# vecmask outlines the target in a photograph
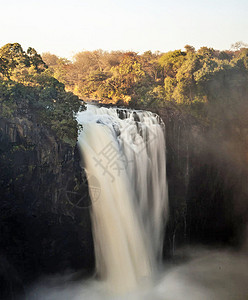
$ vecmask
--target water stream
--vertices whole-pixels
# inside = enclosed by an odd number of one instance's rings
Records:
[[[168,209],[167,207],[168,199],[167,193],[164,128],[159,117],[151,112],[122,110],[114,108],[107,108],[88,105],[87,110],[78,114],[78,122],[84,126],[78,140],[88,178],[92,203],[92,220],[97,272],[111,290],[118,292],[124,292],[136,289],[141,284],[149,284],[161,258],[162,252],[164,228]],[[96,180],[99,184],[97,194],[95,184]]]

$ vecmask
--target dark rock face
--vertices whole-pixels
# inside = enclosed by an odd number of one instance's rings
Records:
[[[49,129],[25,118],[19,119],[10,120],[0,119],[0,193],[1,197],[0,206],[1,217],[0,228],[0,252],[9,269],[13,270],[13,276],[7,271],[0,276],[0,280],[9,282],[5,286],[5,292],[7,299],[12,299],[11,288],[7,289],[18,279],[20,283],[25,281],[25,285],[43,275],[61,272],[68,270],[84,270],[86,274],[94,268],[94,252],[91,232],[90,211],[90,201],[85,173],[80,166],[80,157],[76,145],[74,149],[70,145],[57,140]]]
[[[165,240],[165,255],[171,255],[180,246],[198,244],[219,247],[225,246],[240,247],[244,239],[245,229],[248,218],[248,190],[246,182],[248,176],[246,154],[242,146],[236,140],[236,136],[225,135],[218,129],[213,130],[202,124],[191,116],[173,109],[166,109],[158,112],[164,121],[166,126],[167,158],[167,172],[169,195],[170,211]]]

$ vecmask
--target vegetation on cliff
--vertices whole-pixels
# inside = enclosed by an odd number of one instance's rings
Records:
[[[75,144],[77,135],[77,123],[73,114],[80,109],[80,103],[79,98],[70,92],[66,92],[64,84],[55,79],[45,63],[35,49],[29,47],[26,53],[22,48],[20,44],[16,43],[10,43],[0,48],[0,106],[1,116],[10,119],[17,117],[21,117],[31,118],[40,124],[52,129],[57,137],[69,143],[72,142]]]
[[[104,103],[111,103],[154,109],[172,105],[189,112],[206,123],[216,127],[228,128],[229,133],[234,130],[240,132],[248,127],[246,115],[248,107],[248,50],[247,45],[240,43],[233,44],[232,50],[220,51],[205,47],[195,50],[193,46],[186,45],[184,51],[177,50],[164,53],[148,51],[140,55],[134,52],[113,51],[109,52],[100,50],[92,51],[84,51],[76,54],[72,61],[46,52],[41,56],[31,47],[25,52],[18,43],[4,45],[0,50],[0,107],[2,116],[10,118],[29,112],[39,122],[46,125],[54,131],[58,137],[67,141],[76,139],[77,131],[77,124],[74,117],[74,112],[78,111],[80,107],[79,97],[85,100],[96,99]]]
[[[123,102],[140,105],[141,104],[146,106],[163,105],[166,101],[170,101],[181,104],[206,103],[229,97],[237,87],[243,94],[247,95],[248,69],[248,48],[241,45],[233,45],[233,50],[223,51],[214,50],[213,48],[202,47],[196,51],[193,46],[185,45],[185,51],[177,50],[166,53],[154,53],[148,51],[140,55],[134,52],[123,52],[119,51],[105,52],[101,50],[91,51],[84,51],[76,54],[72,62],[68,60],[49,53],[43,54],[43,58],[50,70],[57,79],[64,83],[67,89],[86,99],[98,99],[104,102]]]

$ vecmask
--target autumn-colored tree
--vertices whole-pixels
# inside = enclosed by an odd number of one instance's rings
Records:
[[[142,67],[147,77],[148,76],[149,76],[149,80],[152,80],[156,82],[162,82],[162,70],[161,66],[158,61],[158,58],[161,56],[157,53],[152,53],[151,51],[147,51],[142,55],[140,57],[140,61],[142,65]]]
[[[195,48],[192,46],[187,44],[187,45],[184,46],[184,47],[186,51],[186,53],[195,53]]]
[[[247,44],[242,41],[237,41],[239,42],[235,42],[235,43],[231,45],[231,50],[236,51],[237,51],[243,48],[247,48],[248,46],[248,44]]]
[[[100,99],[106,102],[127,101],[131,100],[132,104],[136,103],[153,103],[162,104],[162,98],[166,101],[173,101],[179,104],[202,103],[206,103],[214,97],[213,90],[218,95],[217,88],[226,76],[232,77],[231,72],[246,72],[248,63],[247,58],[246,49],[219,51],[212,48],[202,47],[196,51],[193,46],[185,45],[185,51],[179,50],[171,51],[163,53],[147,51],[140,55],[134,52],[124,52],[118,51],[108,52],[100,50],[92,51],[84,51],[76,54],[72,62],[58,57],[46,54],[43,58],[49,66],[49,69],[55,77],[65,84],[66,89],[74,92],[84,99]],[[151,100],[156,98],[160,99],[158,102]],[[238,79],[241,86],[245,84]]]
[[[42,59],[48,67],[53,67],[57,65],[59,60],[59,57],[54,54],[52,54],[49,52],[44,52],[46,53],[42,53]]]

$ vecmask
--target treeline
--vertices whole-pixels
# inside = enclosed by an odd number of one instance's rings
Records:
[[[0,116],[10,119],[22,116],[34,120],[38,123],[46,126],[53,130],[57,137],[69,143],[75,143],[77,136],[77,123],[75,119],[74,113],[80,109],[80,103],[79,98],[70,92],[66,92],[64,84],[58,81],[51,73],[41,56],[37,53],[35,49],[29,47],[27,51],[23,50],[20,44],[16,43],[10,43],[0,48]]]
[[[248,48],[242,48],[241,45],[236,45],[236,49],[225,51],[219,51],[211,48],[203,47],[196,51],[192,46],[186,45],[184,51],[180,50],[171,51],[167,53],[154,53],[148,51],[141,55],[134,52],[124,52],[118,51],[106,52],[101,50],[91,51],[85,51],[78,53],[74,56],[73,61],[68,60],[49,53],[44,53],[42,57],[52,75],[65,84],[66,89],[76,94],[83,99],[87,100],[96,99],[106,103],[128,103],[132,105],[157,106],[163,105],[166,101],[170,101],[180,104],[186,104],[199,103],[211,101],[225,97],[229,97],[234,91],[236,96],[237,88],[242,96],[246,95],[247,90],[248,60]]]
[[[224,127],[235,122],[235,130],[241,130],[248,127],[247,121],[248,101],[248,50],[247,45],[235,44],[232,50],[221,51],[205,47],[195,50],[193,46],[186,45],[184,51],[178,50],[162,53],[148,51],[140,55],[134,52],[113,51],[109,52],[100,50],[78,52],[71,61],[46,52],[41,56],[31,47],[25,52],[18,43],[4,45],[0,50],[0,104],[1,114],[8,117],[12,117],[29,107],[35,112],[37,118],[56,132],[58,136],[65,138],[76,137],[76,122],[73,114],[80,108],[79,98],[86,100],[98,99],[105,103],[115,103],[121,105],[127,105],[138,108],[157,108],[172,104],[188,110],[199,118],[212,124]]]

